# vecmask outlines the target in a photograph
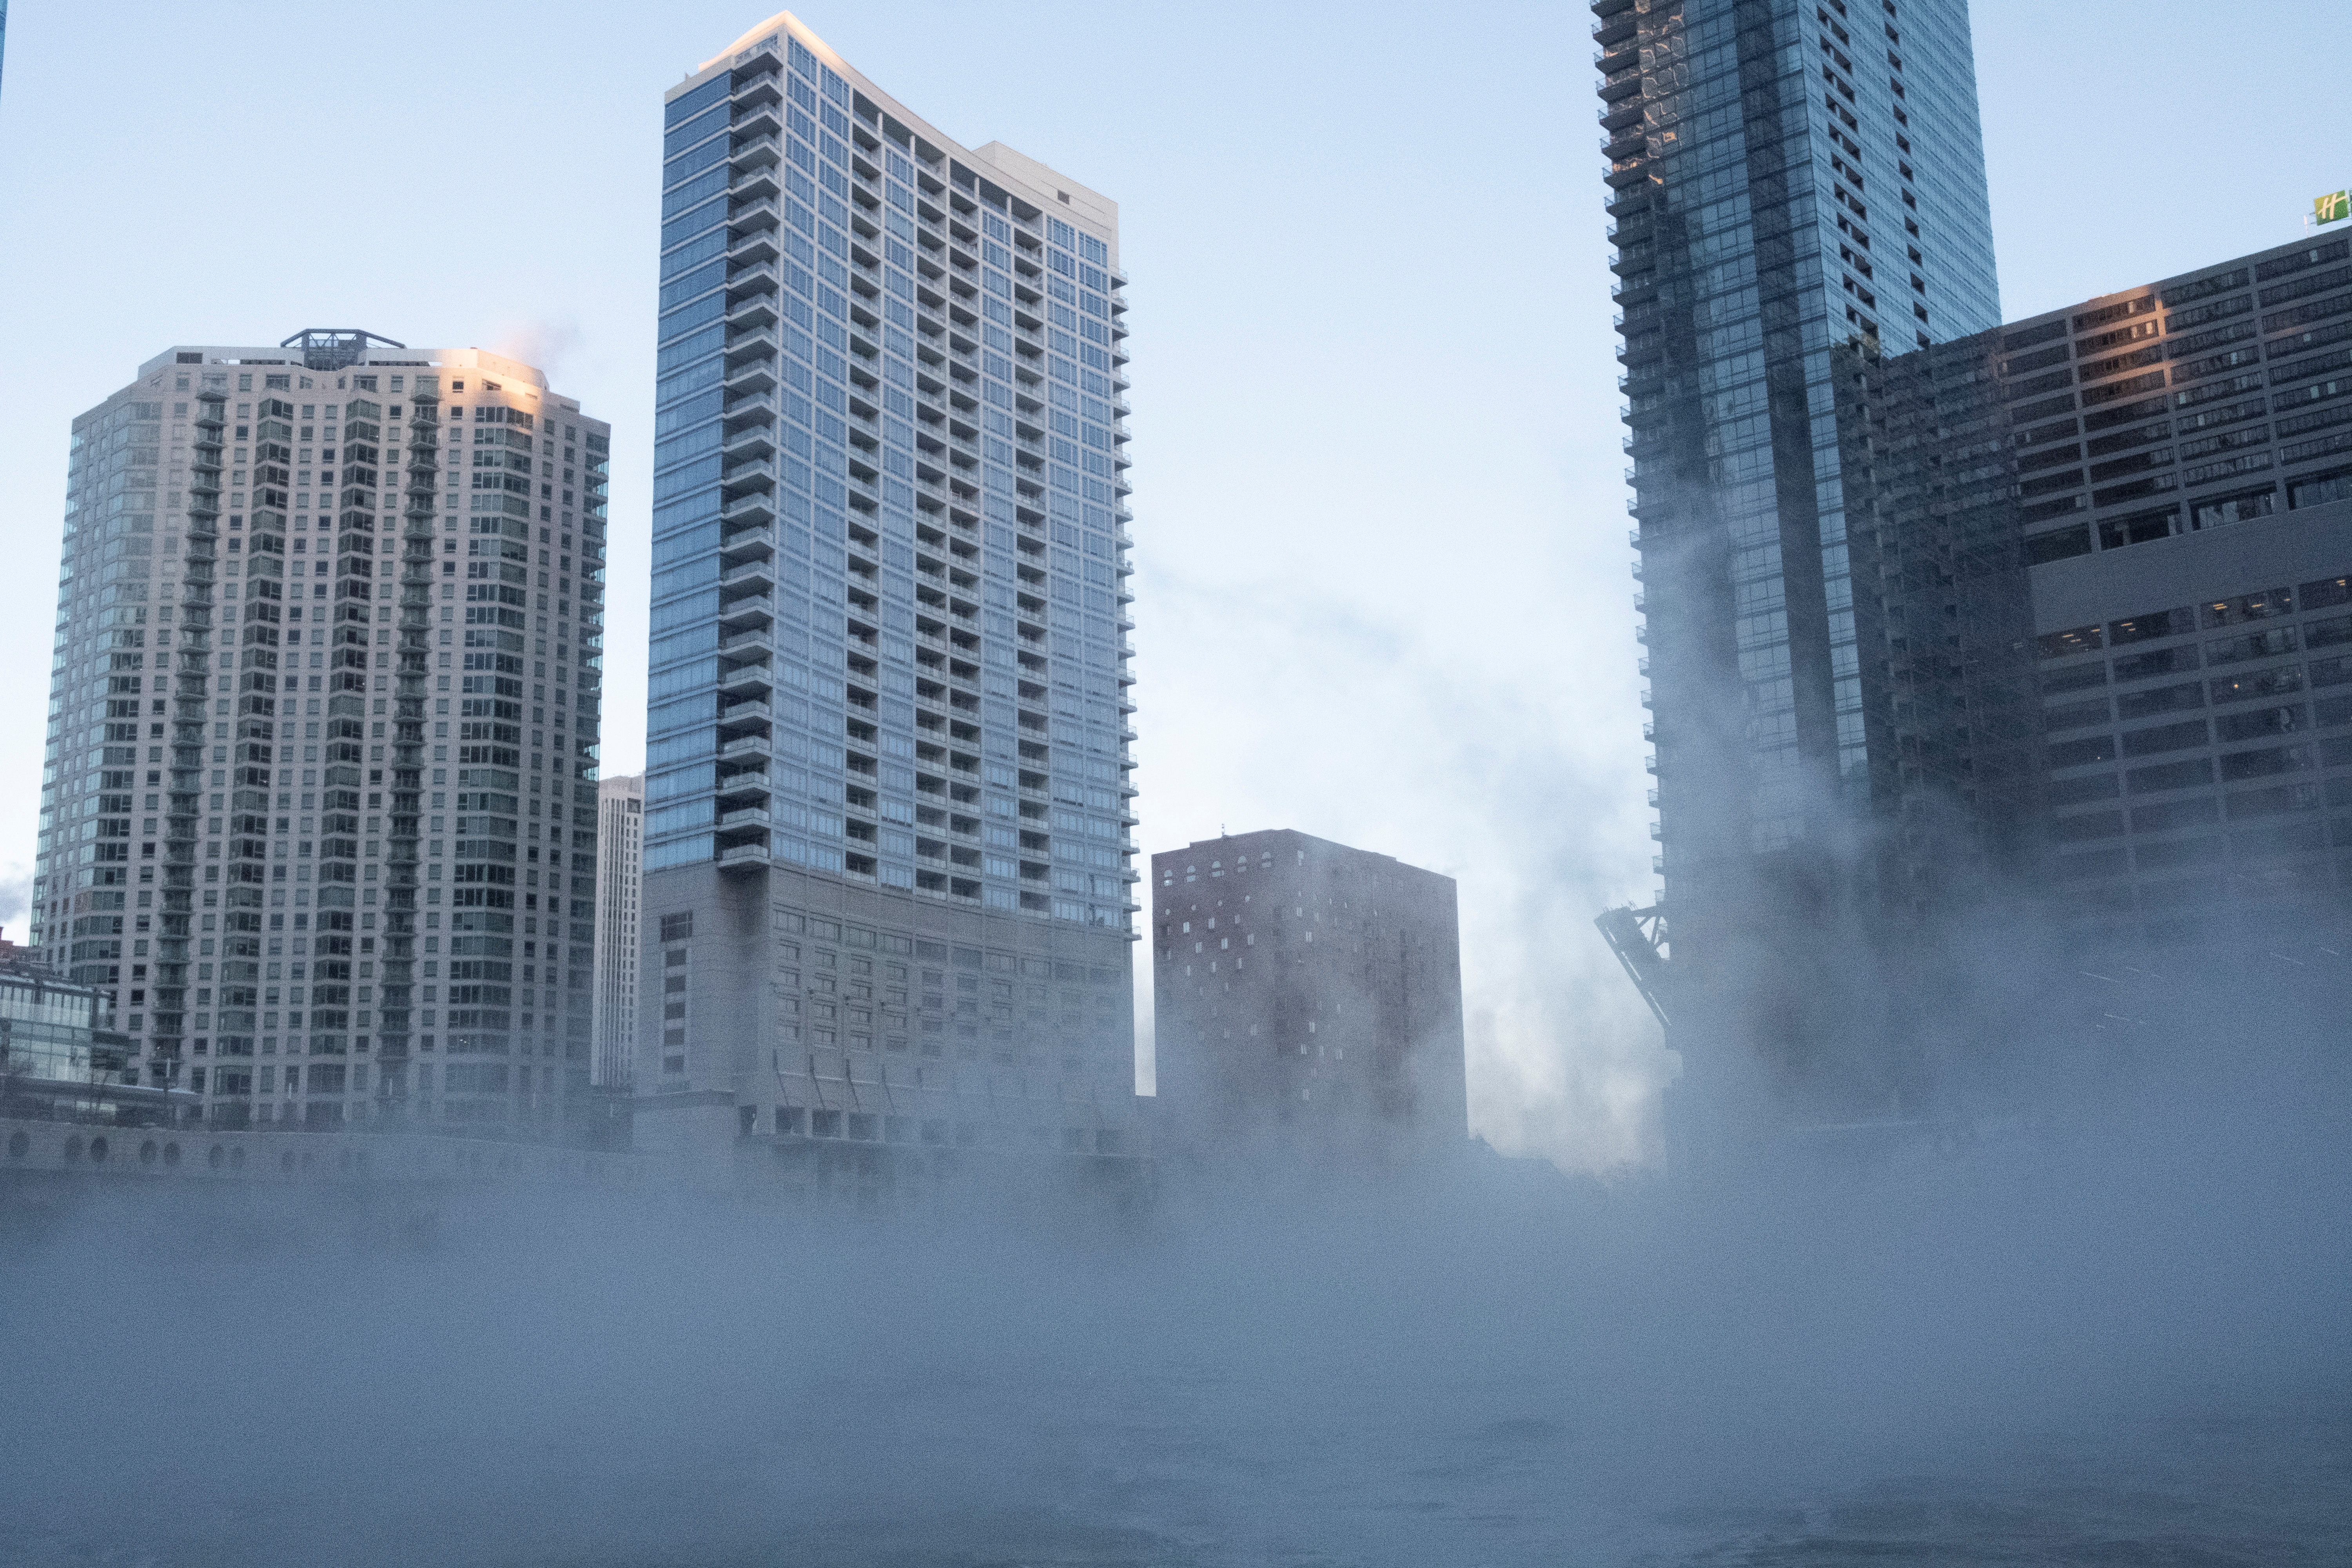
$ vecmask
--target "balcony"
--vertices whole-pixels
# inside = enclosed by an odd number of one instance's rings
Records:
[[[730,304],[758,293],[774,294],[779,289],[779,272],[775,264],[772,261],[733,266],[724,285]]]
[[[773,426],[766,423],[753,423],[730,434],[722,444],[721,452],[730,471],[739,463],[770,458],[774,454]]]
[[[726,348],[726,363],[729,374],[728,385],[730,392],[750,386],[749,381],[739,382],[736,373],[758,363],[772,365],[777,353],[778,339],[772,329],[761,329],[740,338],[730,340]],[[775,384],[772,374],[760,386],[772,386]]]
[[[772,656],[774,649],[773,635],[765,628],[740,632],[721,639],[718,651],[738,658],[759,655]]]
[[[764,528],[773,521],[774,509],[772,496],[764,492],[752,492],[728,503],[719,513],[722,524],[732,527],[749,527]]]
[[[726,254],[729,261],[738,266],[772,261],[779,254],[774,239],[774,229],[772,226],[752,231],[736,241]],[[754,205],[772,208],[772,202]]]
[[[730,761],[740,758],[757,756],[763,766],[768,753],[769,741],[765,734],[739,737],[721,747],[718,756],[723,761]]]
[[[773,292],[752,294],[740,304],[732,306],[724,319],[731,331],[757,331],[772,325],[778,319]]]
[[[764,841],[733,846],[723,850],[718,858],[722,869],[753,869],[765,868],[769,862],[769,850]]]
[[[723,573],[719,581],[723,599],[743,593],[765,595],[773,591],[774,574],[771,563],[763,559],[746,563]]]
[[[771,459],[759,458],[734,466],[725,473],[722,479],[722,492],[730,499],[753,490],[772,490],[775,480],[775,465]]]
[[[724,411],[723,417],[731,429],[744,423],[756,421],[772,425],[778,414],[778,404],[771,389],[761,389],[730,402]]]
[[[730,127],[739,138],[774,133],[782,129],[775,100],[770,99],[740,109]]]
[[[772,624],[770,596],[759,594],[747,594],[730,600],[723,600],[719,607],[719,617],[722,632],[769,628]]]
[[[730,565],[753,558],[764,558],[772,555],[775,536],[772,528],[762,524],[745,528],[722,537],[721,549]]]
[[[738,199],[755,198],[774,198],[781,189],[775,176],[775,164],[769,163],[756,165],[739,174],[730,188],[730,194]]]
[[[780,222],[778,204],[772,196],[731,206],[728,221],[731,231],[741,231],[734,234],[734,243],[740,247],[752,245],[754,235],[768,237],[772,255],[772,236]]]
[[[739,116],[746,110],[776,104],[781,101],[779,66],[772,50],[757,56],[738,68],[733,100]]]
[[[738,666],[722,673],[718,683],[718,689],[724,695],[745,697],[753,692],[764,694],[772,689],[772,673],[769,665],[754,663]]]
[[[726,832],[751,829],[764,830],[772,826],[770,813],[763,805],[730,811],[719,816],[717,826],[719,831]]]

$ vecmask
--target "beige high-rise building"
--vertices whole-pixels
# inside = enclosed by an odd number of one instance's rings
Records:
[[[592,1063],[592,1083],[601,1088],[625,1089],[633,1083],[640,963],[644,775],[603,779],[598,788],[597,864],[594,976],[594,1052]]]
[[[410,349],[364,332],[310,331],[273,346],[180,345],[143,363],[134,381],[74,421],[34,910],[36,939],[75,981],[104,991],[146,1083],[200,1093],[205,1118],[219,1126],[422,1122],[544,1138],[560,1132],[589,1082],[596,770],[608,430],[528,366],[473,349]]]

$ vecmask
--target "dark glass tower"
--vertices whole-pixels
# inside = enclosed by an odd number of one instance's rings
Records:
[[[1601,0],[1594,7],[1616,262],[1637,546],[1642,550],[1665,908],[1680,984],[1672,1022],[1677,1046],[1745,1042],[1791,1084],[1850,1109],[1901,1097],[1883,1068],[1853,1059],[1847,973],[1870,939],[1874,829],[1864,685],[1885,672],[1859,651],[1836,389],[1841,367],[1990,328],[2000,320],[1966,9],[1959,0]]]

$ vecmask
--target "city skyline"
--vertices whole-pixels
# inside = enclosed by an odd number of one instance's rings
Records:
[[[1148,542],[1139,554],[1140,586],[1147,605],[1157,584],[1161,607],[1139,637],[1140,695],[1167,738],[1156,754],[1152,730],[1140,746],[1145,848],[1201,837],[1221,817],[1296,820],[1329,837],[1363,844],[1465,876],[1465,979],[1474,1019],[1474,1092],[1488,1091],[1480,1123],[1508,1141],[1527,1136],[1531,1113],[1576,1129],[1572,1151],[1631,1148],[1624,1141],[1633,1113],[1659,1070],[1654,1047],[1614,1043],[1638,1034],[1638,1004],[1615,994],[1622,984],[1605,953],[1580,950],[1596,903],[1635,897],[1648,882],[1640,837],[1638,710],[1633,702],[1629,563],[1617,523],[1580,512],[1569,499],[1580,491],[1614,492],[1614,441],[1596,433],[1610,423],[1604,334],[1580,318],[1601,286],[1600,222],[1578,195],[1538,219],[1586,269],[1574,286],[1554,281],[1547,260],[1543,293],[1558,289],[1567,315],[1543,330],[1552,337],[1573,332],[1576,362],[1565,368],[1549,355],[1540,369],[1473,347],[1466,363],[1519,379],[1534,393],[1512,431],[1534,441],[1493,494],[1503,538],[1524,542],[1559,565],[1577,616],[1559,618],[1595,624],[1568,666],[1589,670],[1597,694],[1558,692],[1556,673],[1485,689],[1473,648],[1512,618],[1509,611],[1433,621],[1416,634],[1411,663],[1398,663],[1396,632],[1410,604],[1364,563],[1338,561],[1304,574],[1320,527],[1268,528],[1309,495],[1259,455],[1259,442],[1225,443],[1239,454],[1238,466],[1202,462],[1221,439],[1253,426],[1311,433],[1336,452],[1362,451],[1350,444],[1348,422],[1309,406],[1318,397],[1268,403],[1266,390],[1233,387],[1223,360],[1255,351],[1204,310],[1213,294],[1182,279],[1189,257],[1163,226],[1177,221],[1171,209],[1180,194],[1198,204],[1209,188],[1198,182],[1172,185],[1120,179],[1110,151],[1079,175],[1118,190],[1138,226],[1134,244],[1163,247],[1167,295],[1139,313],[1140,395],[1174,417],[1142,422],[1140,492],[1165,521],[1168,544],[1157,557]],[[2003,44],[2001,27],[2021,26],[1980,7],[1977,47],[1983,58],[1998,62],[1984,77],[1997,234],[2001,246],[2003,297],[2011,315],[2122,287],[2137,278],[2170,276],[2293,235],[2312,192],[2341,184],[2335,172],[2291,163],[2292,153],[2226,193],[2217,178],[2198,184],[2200,153],[2183,137],[2179,154],[2190,162],[2193,209],[2176,204],[2158,216],[2084,200],[2076,193],[2033,191],[2023,160],[2040,138],[2078,123],[2088,132],[2088,112],[2053,95],[2030,122],[2002,110],[2022,107],[2005,82],[2033,68]],[[511,282],[465,254],[430,274],[429,294],[389,285],[412,269],[363,247],[331,267],[314,264],[304,235],[272,288],[299,290],[304,303],[286,308],[319,319],[359,318],[412,342],[435,336],[463,342],[490,335],[464,321],[476,319],[485,280],[515,294]],[[646,247],[614,241],[628,278],[614,285],[618,310],[572,310],[584,340],[568,352],[583,374],[559,369],[558,378],[616,418],[616,517],[642,519],[652,435],[640,367],[650,363],[650,335],[645,332],[651,273],[633,258]],[[1467,728],[1479,737],[1466,754],[1454,741],[1442,757],[1389,761],[1394,788],[1357,795],[1331,787],[1371,760],[1351,728],[1330,721],[1371,700],[1374,679],[1397,683],[1408,718],[1423,724],[1468,694],[1480,703]],[[78,388],[12,408],[8,450],[29,480],[10,509],[21,539],[54,542],[63,470],[63,423],[50,417],[44,429],[40,409],[87,405],[113,383],[93,373]],[[166,328],[133,319],[143,306],[64,311],[77,320],[75,357],[112,367],[173,336],[276,337],[282,324],[277,308],[236,304],[233,289],[221,308],[243,312],[239,320],[180,325],[185,306],[176,300],[162,305],[176,323]],[[19,15],[0,116],[9,117],[9,145],[38,152],[39,126],[30,117],[75,116],[42,75],[47,62],[117,52],[60,44],[60,14]],[[1501,863],[1511,837],[1487,824],[1508,816],[1557,809],[1558,790],[1520,783],[1515,775],[1531,763],[1616,822],[1591,841],[1548,833],[1538,863],[1561,884],[1557,891],[1489,868]],[[1380,539],[1401,545],[1413,536],[1408,511],[1444,496],[1415,471],[1383,453],[1360,468],[1361,477],[1335,475],[1335,498],[1381,519]],[[888,75],[911,99],[931,104],[929,47],[894,44],[869,21],[845,26],[822,16],[807,18],[854,58],[889,60]],[[1239,680],[1307,655],[1310,647],[1352,659],[1369,673],[1334,677],[1342,682],[1324,701],[1309,706],[1261,687],[1244,700]],[[1252,741],[1272,730],[1304,728],[1334,757],[1321,769],[1270,784],[1243,772]],[[711,7],[698,18],[667,18],[640,92],[698,57],[702,38],[731,37],[753,18]],[[1047,126],[1007,123],[994,109],[968,112],[950,87],[933,110],[944,123],[982,125],[1049,160],[1088,139]],[[50,296],[111,281],[118,261],[94,254],[90,279],[38,279],[26,268],[49,250],[30,243],[13,247],[19,297]],[[1286,616],[1312,631],[1276,637],[1261,626],[1262,611],[1286,604],[1275,584],[1291,577],[1312,584],[1308,615]],[[1600,1037],[1587,1043],[1595,1072],[1580,1104],[1567,1100],[1577,1069],[1568,1058],[1580,1011],[1597,1016]],[[1566,731],[1580,717],[1602,738],[1584,752],[1550,738],[1535,744],[1508,728],[1524,715],[1537,715],[1546,731]],[[28,182],[21,220],[75,229],[59,192]],[[437,168],[422,163],[398,179],[405,199],[423,212],[444,199],[447,187]],[[1358,312],[1373,297],[1370,271],[1343,273],[1331,295],[1329,321]],[[2198,230],[2246,212],[2273,216],[2276,226],[2242,228],[2243,240],[2217,246]],[[1434,340],[1411,334],[1402,342],[1408,363],[1453,363],[1463,349],[1449,336],[1441,360]],[[602,179],[627,197],[628,223],[650,226],[645,176]],[[1559,113],[1549,101],[1525,123],[1584,132],[1580,90],[1577,118]],[[121,321],[124,340],[102,352],[87,346],[89,321]],[[1382,80],[1413,80],[1402,59],[1412,51],[1373,52]],[[1305,336],[1313,313],[1290,321],[1246,313],[1241,321]],[[1157,174],[1153,161],[1134,152],[1143,133],[1130,129],[1116,151],[1140,170]],[[568,169],[559,173],[560,188],[575,208],[592,177]],[[578,116],[556,98],[551,82],[541,125],[570,124]],[[1230,132],[1214,143],[1220,157],[1254,156],[1254,143]],[[459,331],[425,331],[418,304],[459,321]],[[1541,24],[1559,27],[1564,43],[1580,43],[1581,13]],[[163,29],[173,50],[202,56],[202,39]],[[632,710],[625,677],[610,693],[608,711],[625,717]],[[286,47],[316,49],[318,22],[289,33]],[[1202,412],[1222,401],[1249,410],[1243,424]],[[14,852],[29,863],[31,840],[28,799]],[[1466,763],[1480,759],[1496,764],[1465,795]],[[1345,333],[1320,330],[1353,377]],[[54,359],[37,335],[20,338],[24,356]],[[2305,31],[2317,37],[2337,19],[2315,10]],[[1415,153],[1413,168],[1433,174],[1444,164],[1433,153]],[[578,102],[580,74],[563,78],[562,99]],[[2315,141],[2327,141],[2325,107],[2313,109]],[[1100,96],[1080,95],[1064,113],[1081,116]],[[1233,477],[1266,475],[1275,482],[1234,489]],[[608,772],[635,765],[625,750],[607,756]],[[24,626],[47,626],[47,609],[14,617]],[[34,598],[47,597],[53,577],[35,573]],[[581,53],[562,52],[566,68],[593,67]],[[600,355],[630,362],[627,372],[600,368]],[[1467,427],[1450,413],[1433,425],[1439,431]],[[1543,976],[1556,963],[1570,972],[1557,986]],[[617,561],[616,583],[645,564]],[[1535,609],[1543,595],[1511,598],[1505,603]],[[1402,499],[1385,503],[1375,492],[1389,483]],[[1151,478],[1156,440],[1165,486]],[[2020,272],[2045,279],[2037,289],[2021,286]],[[1248,73],[1262,68],[1228,61],[1221,69]],[[1141,123],[1159,110],[1147,90]],[[1339,171],[1348,179],[1370,178],[1370,168]],[[1448,584],[1467,590],[1475,580],[1465,573]],[[1452,595],[1466,606],[1481,601],[1471,592]],[[1492,39],[1461,41],[1475,54]],[[1533,937],[1515,935],[1508,928],[1528,924]],[[1561,539],[1567,533],[1598,533],[1601,539]],[[1517,911],[1534,909],[1540,918],[1522,921]],[[1573,433],[1580,420],[1597,434]],[[609,37],[593,46],[612,51]]]

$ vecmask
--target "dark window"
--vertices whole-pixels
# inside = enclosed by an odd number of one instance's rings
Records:
[[[2088,453],[2094,457],[2103,456],[2169,437],[2172,427],[2169,421],[2159,421],[2097,438],[2088,442]]]
[[[2044,659],[2058,658],[2098,649],[2104,646],[2101,626],[2094,625],[2043,635],[2037,639],[2038,655]]]
[[[2272,515],[2274,510],[2274,488],[2265,488],[2260,490],[2245,492],[2199,502],[2194,509],[2191,525],[2196,530],[2222,526]]]
[[[2102,520],[2099,525],[2101,549],[2111,550],[2168,537],[2175,531],[2179,508],[2168,508],[2119,518]],[[2152,456],[2168,461],[2168,452]]]
[[[2046,803],[2053,806],[2080,804],[2091,801],[2115,798],[2118,793],[2118,781],[2112,773],[2054,782],[2046,789]]]
[[[660,924],[660,939],[666,942],[690,939],[693,933],[693,916],[691,911],[663,915]]]
[[[2290,509],[2321,504],[2352,498],[2352,468],[2341,468],[2293,480],[2290,485]]]
[[[2225,782],[2239,782],[2292,772],[2308,771],[2315,764],[2312,750],[2307,746],[2286,746],[2227,754],[2221,759],[2221,775]]]
[[[2135,859],[2139,869],[2148,871],[2212,863],[2221,858],[2223,843],[2218,835],[2175,841],[2141,845],[2135,847]]]
[[[2049,763],[2054,769],[2113,761],[2117,754],[2114,736],[2101,735],[2053,745],[2049,750]]]
[[[2133,795],[2210,785],[2212,782],[2211,763],[2203,758],[2133,769],[2126,774],[2126,790]]]
[[[2115,677],[2119,683],[2154,678],[2177,671],[2192,670],[2200,668],[2198,651],[2192,644],[2119,658],[2115,661]]]
[[[2044,710],[2044,731],[2052,732],[2095,724],[2105,724],[2111,721],[2110,704],[2106,699],[2101,698],[2095,700],[2076,703]]]
[[[2352,601],[2352,577],[2340,577],[2336,579],[2326,579],[2303,584],[2299,590],[2299,600],[2305,610],[2315,610]]]
[[[2268,738],[2297,732],[2309,727],[2309,710],[2300,704],[2272,708],[2262,708],[2222,716],[2216,723],[2217,739],[2223,743]],[[2224,758],[2223,775],[2229,777],[2229,758]]]
[[[2199,708],[2204,706],[2204,691],[2200,682],[2188,683],[2126,693],[2117,700],[2119,716],[2127,722],[2171,710]]]
[[[2075,879],[2120,874],[2126,869],[2124,851],[2121,847],[2056,857],[2053,872],[2058,879]]]
[[[2107,670],[2104,664],[2093,663],[2049,672],[2042,679],[2042,691],[2051,695],[2107,684]]]
[[[2210,796],[2136,807],[2131,811],[2131,825],[2135,833],[2160,833],[2216,823],[2219,817],[2219,805]]]
[[[2195,617],[2191,607],[2184,606],[2175,609],[2144,614],[2109,623],[2108,631],[2112,644],[2118,647],[2136,642],[2185,634],[2195,629]]]
[[[2122,741],[2126,755],[2146,755],[2207,744],[2210,741],[2210,726],[2202,719],[2127,732]]]
[[[2206,646],[2207,664],[2216,666],[2291,653],[2296,650],[2296,631],[2293,625],[2284,625],[2224,639],[2211,640]]]
[[[2297,784],[2239,793],[2230,796],[2230,815],[2232,821],[2313,810],[2320,807],[2322,795],[2318,785],[2310,784]]]

